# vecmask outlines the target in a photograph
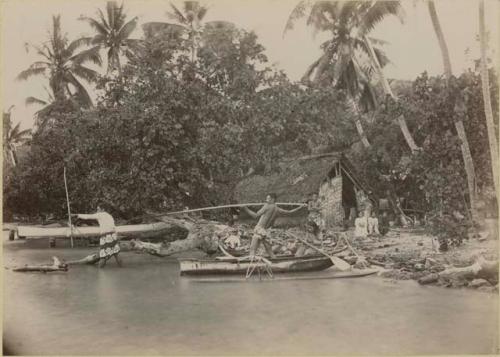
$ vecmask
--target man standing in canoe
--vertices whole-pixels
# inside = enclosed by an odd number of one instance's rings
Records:
[[[112,216],[101,208],[101,205],[98,205],[96,214],[75,214],[75,217],[86,220],[97,220],[100,228],[100,237],[99,260],[99,267],[103,268],[109,258],[114,257],[117,263],[121,268],[122,264],[120,256],[119,258],[120,247],[116,232],[114,220]]]
[[[272,246],[267,240],[269,237],[268,229],[272,227],[275,220],[279,214],[291,214],[306,206],[306,203],[292,210],[283,210],[276,205],[276,194],[270,192],[266,197],[266,203],[257,213],[244,206],[243,210],[252,217],[259,220],[253,231],[253,235],[250,247],[250,257],[254,257],[261,242],[262,242],[270,258],[274,258],[275,256],[272,250]]]

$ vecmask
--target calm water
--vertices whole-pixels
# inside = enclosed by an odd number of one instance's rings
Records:
[[[266,355],[317,354],[466,354],[496,353],[498,344],[498,306],[497,295],[478,292],[419,286],[411,282],[392,283],[378,277],[338,280],[285,281],[272,283],[222,283],[204,284],[189,282],[179,276],[177,262],[124,252],[125,267],[120,269],[111,260],[107,269],[100,270],[90,266],[72,267],[68,273],[16,273],[4,269],[4,342],[12,352],[27,355],[85,355],[188,354],[192,355],[237,354]],[[28,249],[21,243],[5,242],[4,247],[4,266],[49,262],[51,254],[68,259],[80,258],[90,253],[90,249]]]

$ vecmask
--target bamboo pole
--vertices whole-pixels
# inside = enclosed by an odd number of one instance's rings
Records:
[[[66,193],[67,205],[68,211],[68,215],[70,230],[71,247],[73,248],[74,247],[73,236],[73,232],[71,218],[70,204],[69,197],[68,189],[67,184],[66,173],[66,169],[64,165],[64,172],[63,170],[65,189]]]
[[[233,204],[217,206],[197,208],[198,209],[193,209],[178,211],[170,212],[162,214],[158,214],[158,216],[171,215],[195,212],[213,210],[227,208],[236,207],[261,206],[265,204],[266,203],[244,203],[242,204]],[[302,206],[306,204],[302,203],[283,203],[279,202],[274,204],[277,204],[275,205],[292,206]]]

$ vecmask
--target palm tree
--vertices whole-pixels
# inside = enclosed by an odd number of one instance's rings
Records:
[[[42,59],[33,63],[29,68],[21,72],[17,77],[18,80],[26,80],[31,77],[43,75],[49,79],[49,85],[56,101],[63,100],[74,96],[82,106],[91,106],[92,102],[90,96],[80,80],[82,79],[89,83],[95,82],[99,76],[97,72],[85,66],[89,62],[94,64],[101,65],[101,59],[98,51],[100,47],[96,46],[79,52],[76,51],[86,44],[86,40],[81,38],[69,43],[67,36],[61,32],[60,15],[53,16],[53,22],[52,31],[49,32],[49,41],[41,46],[30,45]]]
[[[107,62],[108,60],[107,71],[108,74],[115,70],[121,72],[120,57],[126,48],[135,48],[139,45],[139,40],[129,38],[130,34],[136,29],[138,17],[135,17],[126,22],[126,14],[124,10],[123,4],[119,6],[115,1],[108,1],[106,7],[106,17],[100,9],[98,9],[97,19],[81,15],[80,20],[86,21],[97,33],[93,38],[86,38],[90,43],[101,46],[103,48],[107,49]]]
[[[461,141],[461,148],[467,179],[472,218],[477,219],[475,178],[475,169],[468,141],[463,122],[463,118],[466,114],[465,104],[463,99],[460,95],[456,100],[455,113],[455,122],[454,122],[457,134]],[[441,52],[445,77],[449,83],[452,76],[452,69],[451,62],[447,45],[440,23],[436,8],[433,0],[428,0],[427,2],[429,13]]]
[[[7,112],[3,112],[3,154],[4,162],[10,163],[12,166],[16,166],[18,162],[17,160],[16,149],[17,146],[26,142],[29,138],[30,132],[32,131],[28,129],[24,130],[20,130],[20,122],[12,128],[11,111],[12,105]]]
[[[496,193],[500,192],[499,181],[498,174],[499,176],[499,167],[498,146],[495,133],[496,132],[493,118],[493,114],[491,104],[491,100],[488,71],[487,67],[486,50],[487,46],[486,39],[486,33],[484,16],[484,0],[481,0],[479,4],[479,32],[481,55],[481,59],[480,63],[483,98],[485,114],[487,126],[491,160],[495,190]]]
[[[307,24],[313,26],[316,31],[330,31],[333,38],[323,45],[324,55],[309,68],[305,76],[310,76],[314,70],[317,71],[313,81],[319,81],[323,73],[333,67],[333,80],[348,87],[357,82],[364,82],[363,91],[373,98],[373,92],[369,86],[369,80],[363,79],[362,72],[366,78],[373,72],[377,74],[384,90],[385,94],[397,101],[381,68],[389,61],[384,53],[378,48],[374,47],[373,43],[380,44],[384,42],[369,37],[369,32],[388,15],[393,15],[402,18],[402,9],[400,3],[396,1],[350,1],[346,2],[334,1],[319,1],[313,2],[301,1],[292,12],[285,28],[285,32],[292,28],[294,23],[297,19],[305,16],[309,12]],[[401,115],[397,119],[406,141],[412,152],[419,150],[407,126],[405,118]],[[369,60],[368,65],[362,65],[362,57]]]
[[[157,34],[165,35],[174,38],[185,36],[189,44],[190,51],[191,63],[194,63],[197,57],[197,53],[201,42],[203,42],[202,35],[205,29],[209,28],[212,31],[231,31],[234,27],[233,23],[222,21],[210,21],[203,24],[203,20],[207,14],[208,8],[202,5],[197,1],[184,1],[182,11],[170,2],[171,11],[167,11],[166,15],[171,20],[175,21],[175,23],[159,22],[144,23],[143,28],[146,34],[150,36]]]

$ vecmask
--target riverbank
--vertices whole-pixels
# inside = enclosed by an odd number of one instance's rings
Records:
[[[396,280],[415,280],[422,284],[429,284],[446,287],[475,289],[488,292],[498,293],[498,268],[487,276],[479,274],[474,274],[474,270],[479,261],[490,265],[498,263],[498,240],[491,236],[487,239],[479,238],[473,238],[466,240],[459,246],[451,247],[445,252],[440,252],[438,248],[439,244],[436,238],[427,234],[424,229],[393,229],[385,236],[353,241],[353,245],[359,254],[363,255],[369,264],[378,266],[383,269],[379,275],[385,278]]]
[[[180,276],[177,260],[123,251],[124,268],[118,268],[113,260],[103,269],[87,265],[71,266],[69,272],[43,273],[17,273],[4,268],[4,343],[12,353],[24,355],[328,355],[336,354],[355,355],[494,354],[498,352],[498,298],[493,294],[457,289],[446,289],[429,286],[420,286],[414,281],[394,281],[373,276],[354,279],[280,281],[270,284],[248,283],[232,283],[195,284]],[[66,260],[73,260],[94,252],[96,248],[32,248],[24,242],[4,240],[4,266],[48,263],[52,254]]]
[[[344,232],[327,232],[320,247],[329,254],[333,254],[344,246],[344,250],[336,255],[346,260],[358,268],[379,268],[381,277],[392,280],[414,280],[424,285],[436,285],[446,287],[475,289],[498,294],[498,239],[492,234],[485,231],[464,241],[461,245],[451,247],[445,252],[440,252],[438,248],[439,244],[436,238],[427,234],[424,228],[415,229],[393,228],[384,236],[370,237],[362,239],[354,239],[352,230]],[[308,236],[297,228],[286,229],[271,229],[273,249],[276,255],[285,254],[295,254],[300,246],[294,236]],[[236,240],[240,246],[231,252],[247,255],[252,235],[252,227],[243,225],[228,227],[217,239],[229,249],[227,243]],[[42,239],[9,241],[13,248],[21,249],[26,248],[49,248],[49,238]],[[155,247],[160,251],[169,245],[171,240],[169,235],[164,241],[155,239]],[[196,249],[171,256],[196,257],[205,255]],[[130,240],[121,240],[122,252],[135,250]],[[59,238],[57,242],[57,248],[69,248],[68,238]],[[84,238],[75,240],[75,246],[87,248],[90,240]],[[144,249],[135,253],[152,254],[151,250]],[[346,246],[344,236],[352,245],[353,250]],[[315,250],[309,249],[305,254],[318,254]],[[4,242],[9,234],[4,230]],[[84,258],[84,254],[78,258]]]

